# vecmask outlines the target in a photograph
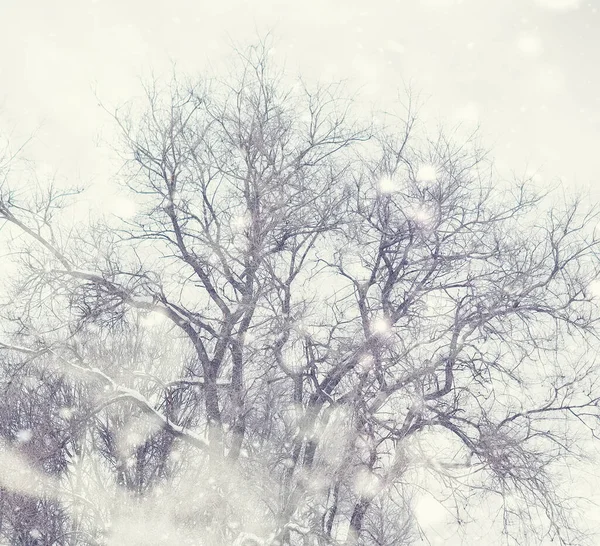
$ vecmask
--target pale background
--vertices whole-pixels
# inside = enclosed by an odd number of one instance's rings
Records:
[[[95,206],[107,209],[114,205],[114,176],[118,165],[105,143],[113,140],[113,128],[93,92],[109,105],[122,103],[141,94],[140,77],[167,70],[174,60],[182,70],[194,73],[221,62],[231,53],[231,43],[250,43],[269,30],[274,34],[277,61],[285,60],[289,71],[324,81],[345,77],[362,89],[365,99],[385,107],[408,81],[427,99],[423,114],[431,120],[480,125],[484,142],[492,149],[500,167],[522,175],[535,172],[539,183],[553,185],[561,180],[568,193],[587,190],[592,200],[600,199],[600,0],[589,2],[569,0],[302,0],[296,2],[271,0],[209,2],[194,0],[53,0],[0,0],[0,122],[16,144],[34,134],[24,154],[35,161],[39,175],[55,174],[61,179],[91,188]],[[596,477],[593,464],[587,478],[576,480],[578,491],[591,498]],[[423,504],[420,512],[436,521],[435,504]],[[580,517],[589,521],[598,519],[593,508]],[[495,540],[483,534],[480,544],[490,544]],[[446,538],[441,543],[460,543]]]
[[[271,29],[275,36],[278,54],[291,70],[322,79],[349,78],[358,83],[370,99],[386,102],[408,81],[428,97],[427,114],[453,121],[461,118],[481,124],[482,132],[500,164],[508,165],[518,173],[534,170],[550,184],[561,178],[570,188],[589,187],[600,198],[600,187],[594,191],[600,166],[600,3],[571,0],[328,0],[276,1],[120,0],[0,0],[0,115],[5,125],[23,137],[36,130],[36,139],[27,154],[44,163],[47,170],[71,177],[78,176],[83,184],[107,178],[106,151],[96,149],[99,131],[105,139],[110,124],[98,107],[92,88],[108,103],[120,104],[140,92],[139,77],[148,75],[150,68],[161,72],[174,60],[183,70],[200,71],[209,62],[216,63],[230,53],[230,42],[247,43]]]

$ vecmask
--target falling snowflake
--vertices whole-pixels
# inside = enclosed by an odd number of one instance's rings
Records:
[[[251,221],[250,217],[247,215],[239,215],[232,218],[231,225],[233,230],[239,232],[244,230],[250,225]]]
[[[61,407],[58,412],[59,416],[63,419],[68,420],[73,416],[74,411],[72,408],[68,407]]]
[[[294,461],[290,458],[285,458],[282,462],[283,466],[286,468],[290,469],[294,467],[295,465]]]
[[[381,318],[374,321],[371,326],[371,331],[375,334],[384,334],[390,332],[391,326],[388,320],[384,318]]]
[[[438,176],[437,168],[434,165],[428,164],[420,166],[417,172],[417,181],[422,182],[432,182],[436,180]]]
[[[360,359],[358,365],[358,370],[361,372],[366,372],[372,368],[374,363],[374,359],[372,355],[366,355]]]
[[[379,181],[379,188],[382,193],[392,193],[398,189],[396,183],[389,174],[384,174]]]
[[[434,218],[433,212],[428,208],[424,206],[414,206],[406,209],[406,216],[411,220],[422,226],[427,226],[431,224]]]
[[[16,434],[16,438],[19,443],[25,443],[29,442],[32,438],[32,431],[29,429],[21,429],[23,430],[19,430]]]

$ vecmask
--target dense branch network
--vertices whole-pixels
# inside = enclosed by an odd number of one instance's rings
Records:
[[[47,415],[37,421],[69,431],[57,451],[64,460],[61,477],[86,470],[63,523],[101,543],[111,509],[99,503],[93,518],[78,500],[86,482],[108,491],[115,483],[145,502],[167,487],[188,519],[170,514],[192,542],[198,535],[208,544],[409,544],[416,530],[409,503],[420,471],[428,471],[455,496],[458,522],[469,517],[468,499],[476,491],[498,496],[505,533],[513,534],[520,525],[568,542],[574,535],[552,483],[553,464],[576,453],[576,441],[596,428],[600,390],[591,350],[596,340],[598,313],[593,287],[599,272],[597,214],[579,202],[553,207],[525,183],[500,181],[472,135],[463,143],[442,131],[433,138],[420,129],[411,101],[401,121],[389,115],[376,127],[354,121],[353,104],[334,86],[311,89],[303,83],[287,88],[285,77],[268,66],[266,50],[259,47],[240,54],[237,76],[225,81],[147,85],[145,111],[111,114],[120,130],[128,175],[126,183],[141,206],[137,216],[118,225],[96,225],[80,233],[67,232],[57,215],[69,195],[50,192],[30,203],[20,202],[6,185],[0,194],[0,216],[20,253],[21,271],[12,301],[3,313],[5,335],[0,345],[7,370],[22,367],[61,383],[41,404],[53,405],[58,392],[77,408],[77,427]],[[142,417],[153,425],[136,440],[124,440]],[[21,381],[16,371],[3,385],[10,391]],[[14,440],[19,433],[12,424],[1,434]],[[535,505],[545,513],[544,528],[532,510]],[[18,517],[9,525],[28,527]]]

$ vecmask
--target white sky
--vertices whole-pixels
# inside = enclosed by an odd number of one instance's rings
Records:
[[[549,184],[561,177],[570,188],[595,185],[600,167],[600,69],[600,24],[599,3],[562,0],[305,0],[294,2],[279,0],[224,0],[217,2],[190,0],[153,1],[127,0],[0,0],[0,120],[19,137],[37,131],[26,155],[42,162],[42,168],[86,185],[92,180],[102,184],[116,169],[106,161],[111,151],[97,147],[98,136],[110,139],[110,121],[100,108],[92,90],[95,86],[102,100],[118,105],[140,93],[139,77],[154,69],[160,72],[174,59],[183,70],[200,71],[210,62],[216,64],[230,53],[229,40],[248,43],[267,30],[273,30],[277,41],[277,57],[285,58],[289,69],[326,80],[333,77],[348,78],[363,87],[365,98],[385,105],[408,80],[428,98],[426,113],[430,118],[480,120],[485,141],[499,162],[521,174],[530,169],[539,171]],[[592,193],[600,199],[600,187]]]

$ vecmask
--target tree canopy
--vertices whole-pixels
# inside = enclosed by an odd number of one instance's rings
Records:
[[[500,543],[538,545],[543,538],[571,545],[585,540],[570,514],[573,505],[561,474],[565,464],[584,456],[597,428],[600,388],[595,352],[598,329],[598,211],[587,203],[537,191],[531,180],[502,180],[475,135],[462,139],[455,130],[428,131],[419,122],[413,99],[408,95],[401,114],[381,113],[374,119],[362,115],[340,85],[317,85],[291,80],[269,62],[265,43],[237,53],[235,68],[227,79],[153,81],[145,87],[145,100],[109,112],[119,130],[124,167],[118,175],[138,208],[132,217],[68,224],[67,211],[81,195],[49,185],[28,186],[10,167],[10,153],[1,164],[0,209],[3,241],[18,263],[1,309],[0,397],[0,536],[14,544],[400,545],[416,543],[425,531],[414,510],[424,490],[437,498],[456,527],[491,516]]]

